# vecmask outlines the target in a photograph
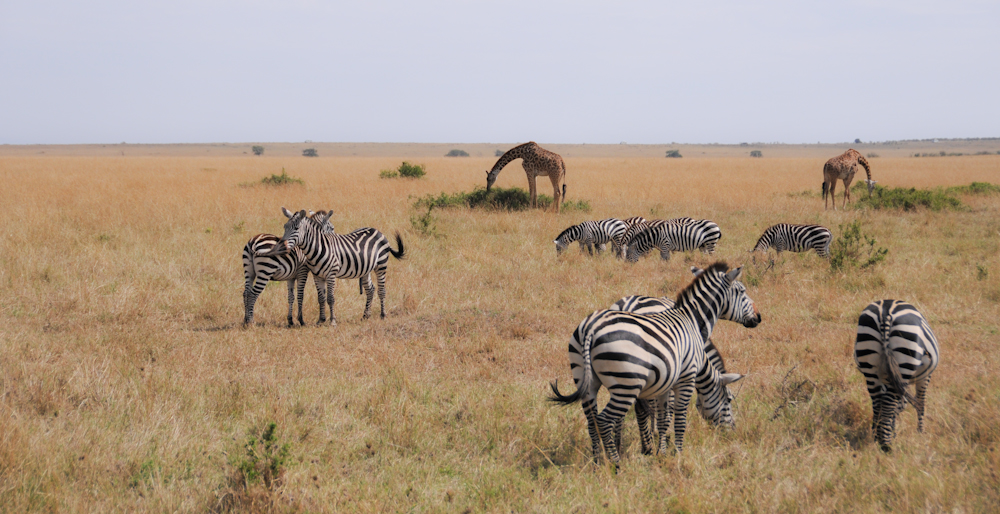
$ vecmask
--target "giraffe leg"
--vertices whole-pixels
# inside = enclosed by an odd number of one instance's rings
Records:
[[[562,195],[559,186],[559,175],[554,171],[549,172],[549,177],[553,187],[554,192],[553,196],[554,200],[555,211],[558,215],[561,211]]]
[[[837,211],[835,196],[836,182],[835,178],[830,184],[828,194],[832,204],[834,210]]]
[[[527,171],[528,176],[529,190],[532,210],[533,209],[537,208],[537,200],[536,177],[531,171]]]
[[[844,181],[845,190],[844,197],[844,201],[843,208],[846,209],[846,205],[850,200],[850,185],[852,180],[853,179],[849,178]]]

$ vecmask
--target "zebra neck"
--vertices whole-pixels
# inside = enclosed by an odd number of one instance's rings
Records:
[[[305,228],[303,235],[299,242],[299,247],[303,252],[309,264],[314,266],[319,264],[320,257],[324,254],[324,236],[320,230],[309,223]]]
[[[699,328],[699,332],[703,339],[703,342],[708,341],[717,322],[719,317],[719,306],[709,298],[702,297],[698,295],[690,292],[678,300],[677,305],[677,309],[684,312]]]

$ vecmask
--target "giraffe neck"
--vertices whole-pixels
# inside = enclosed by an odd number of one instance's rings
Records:
[[[493,167],[490,173],[494,176],[500,172],[507,164],[516,159],[525,157],[527,148],[527,147],[533,143],[527,143],[515,147],[509,150],[500,157]]]

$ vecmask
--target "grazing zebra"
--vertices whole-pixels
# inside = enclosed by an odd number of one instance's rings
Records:
[[[702,326],[709,335],[721,312],[735,312],[733,318],[751,328],[760,323],[761,318],[741,283],[730,292],[741,272],[740,268],[730,271],[727,264],[719,262],[709,267],[678,295],[675,308],[648,316],[626,312],[608,310],[595,312],[582,321],[571,339],[569,349],[570,364],[577,390],[566,397],[558,392],[557,382],[551,383],[552,401],[566,405],[581,401],[587,419],[595,460],[600,460],[602,443],[610,459],[618,466],[620,441],[616,441],[616,428],[636,399],[663,401],[669,391],[674,393],[674,436],[676,451],[682,451],[687,409],[692,395],[696,389],[703,400],[697,403],[702,416],[716,424],[732,426],[731,395],[726,386],[743,377],[737,374],[722,374],[713,366],[706,364]],[[598,415],[596,401],[601,385],[608,388],[611,399]],[[661,447],[665,444],[661,431]]]
[[[692,222],[680,223],[663,223],[652,225],[632,238],[628,244],[626,258],[628,262],[637,262],[639,257],[654,247],[659,249],[662,260],[669,260],[671,251],[689,251],[698,249],[707,254],[713,254],[717,243],[721,237],[721,230],[717,224],[708,220],[697,220]]]
[[[302,312],[304,289],[308,278],[309,270],[305,264],[305,257],[297,247],[283,254],[271,255],[260,255],[269,252],[278,244],[280,238],[270,234],[260,234],[250,239],[243,248],[242,257],[245,281],[245,285],[243,294],[245,313],[243,325],[247,326],[253,323],[255,302],[269,281],[287,281],[288,305],[287,321],[289,327],[294,326],[293,317],[293,308],[296,290],[298,295],[298,320],[300,325],[304,325]]]
[[[612,243],[614,252],[619,252],[617,245],[621,235],[626,231],[625,224],[620,220],[612,218],[596,221],[587,221],[570,227],[561,232],[554,242],[556,246],[557,255],[563,251],[574,241],[579,241],[581,252],[585,249],[593,256],[595,245],[599,255],[607,243]]]
[[[830,257],[829,249],[832,237],[830,230],[819,225],[796,225],[783,223],[774,225],[765,230],[751,252],[765,251],[772,246],[779,255],[781,251],[802,252],[814,249],[819,256],[826,258]]]
[[[666,220],[650,220],[648,221],[641,217],[635,217],[625,220],[628,228],[622,237],[622,241],[620,245],[620,258],[625,260],[627,247],[636,235],[652,227],[667,223],[678,224],[682,224],[693,223],[695,220],[689,217],[683,217]]]
[[[649,402],[640,398],[636,402],[636,419],[641,434],[642,454],[652,454],[651,433],[656,432],[664,435],[664,442],[670,435],[664,431],[668,429],[672,416],[672,394],[668,394],[662,409],[656,402]],[[674,301],[666,297],[630,296],[621,299],[611,306],[608,310],[619,310],[646,315],[661,312],[674,307]],[[727,373],[724,360],[712,341],[706,335],[704,347],[707,365],[712,365],[721,373]],[[621,440],[621,421],[616,428],[616,442]],[[729,319],[731,313],[722,313],[719,319]],[[702,270],[692,266],[692,273],[699,274]],[[648,426],[650,420],[654,421],[655,427]],[[666,451],[661,446],[660,451]],[[697,401],[701,401],[700,395]]]
[[[904,400],[914,405],[918,416],[917,432],[922,432],[926,393],[931,373],[936,369],[939,359],[939,349],[937,340],[926,320],[913,305],[899,300],[881,300],[869,304],[862,312],[859,319],[854,356],[858,368],[865,378],[873,409],[872,429],[882,450],[887,452],[891,450],[890,444],[894,435],[896,416],[905,405]],[[911,384],[916,384],[916,396],[912,395],[906,388]]]
[[[398,260],[405,256],[405,250],[399,233],[394,234],[399,251],[392,250],[386,237],[375,228],[362,228],[345,235],[335,234],[331,224],[329,229],[324,228],[333,212],[320,211],[309,217],[304,210],[294,214],[282,206],[282,213],[289,218],[280,242],[290,249],[296,246],[302,250],[308,267],[313,274],[320,292],[320,312],[319,323],[325,323],[324,295],[330,310],[330,324],[336,325],[334,310],[335,279],[359,279],[367,291],[366,307],[362,319],[368,319],[375,291],[369,275],[374,271],[377,276],[381,318],[385,318],[385,280],[389,253]]]

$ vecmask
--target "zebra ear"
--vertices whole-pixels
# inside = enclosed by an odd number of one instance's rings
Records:
[[[722,375],[722,379],[723,385],[727,385],[738,381],[745,377],[743,375],[735,373],[726,373]]]
[[[298,214],[300,218],[304,218],[307,217],[307,213],[304,209],[300,211],[299,212]]]
[[[283,206],[281,208],[282,212],[287,218],[291,218],[293,215],[293,213]]]
[[[740,276],[742,272],[742,267],[740,267],[730,271],[726,274],[726,279],[731,283],[737,280]]]
[[[699,276],[700,275],[704,272],[704,270],[695,266],[691,266],[690,270],[695,277]]]

